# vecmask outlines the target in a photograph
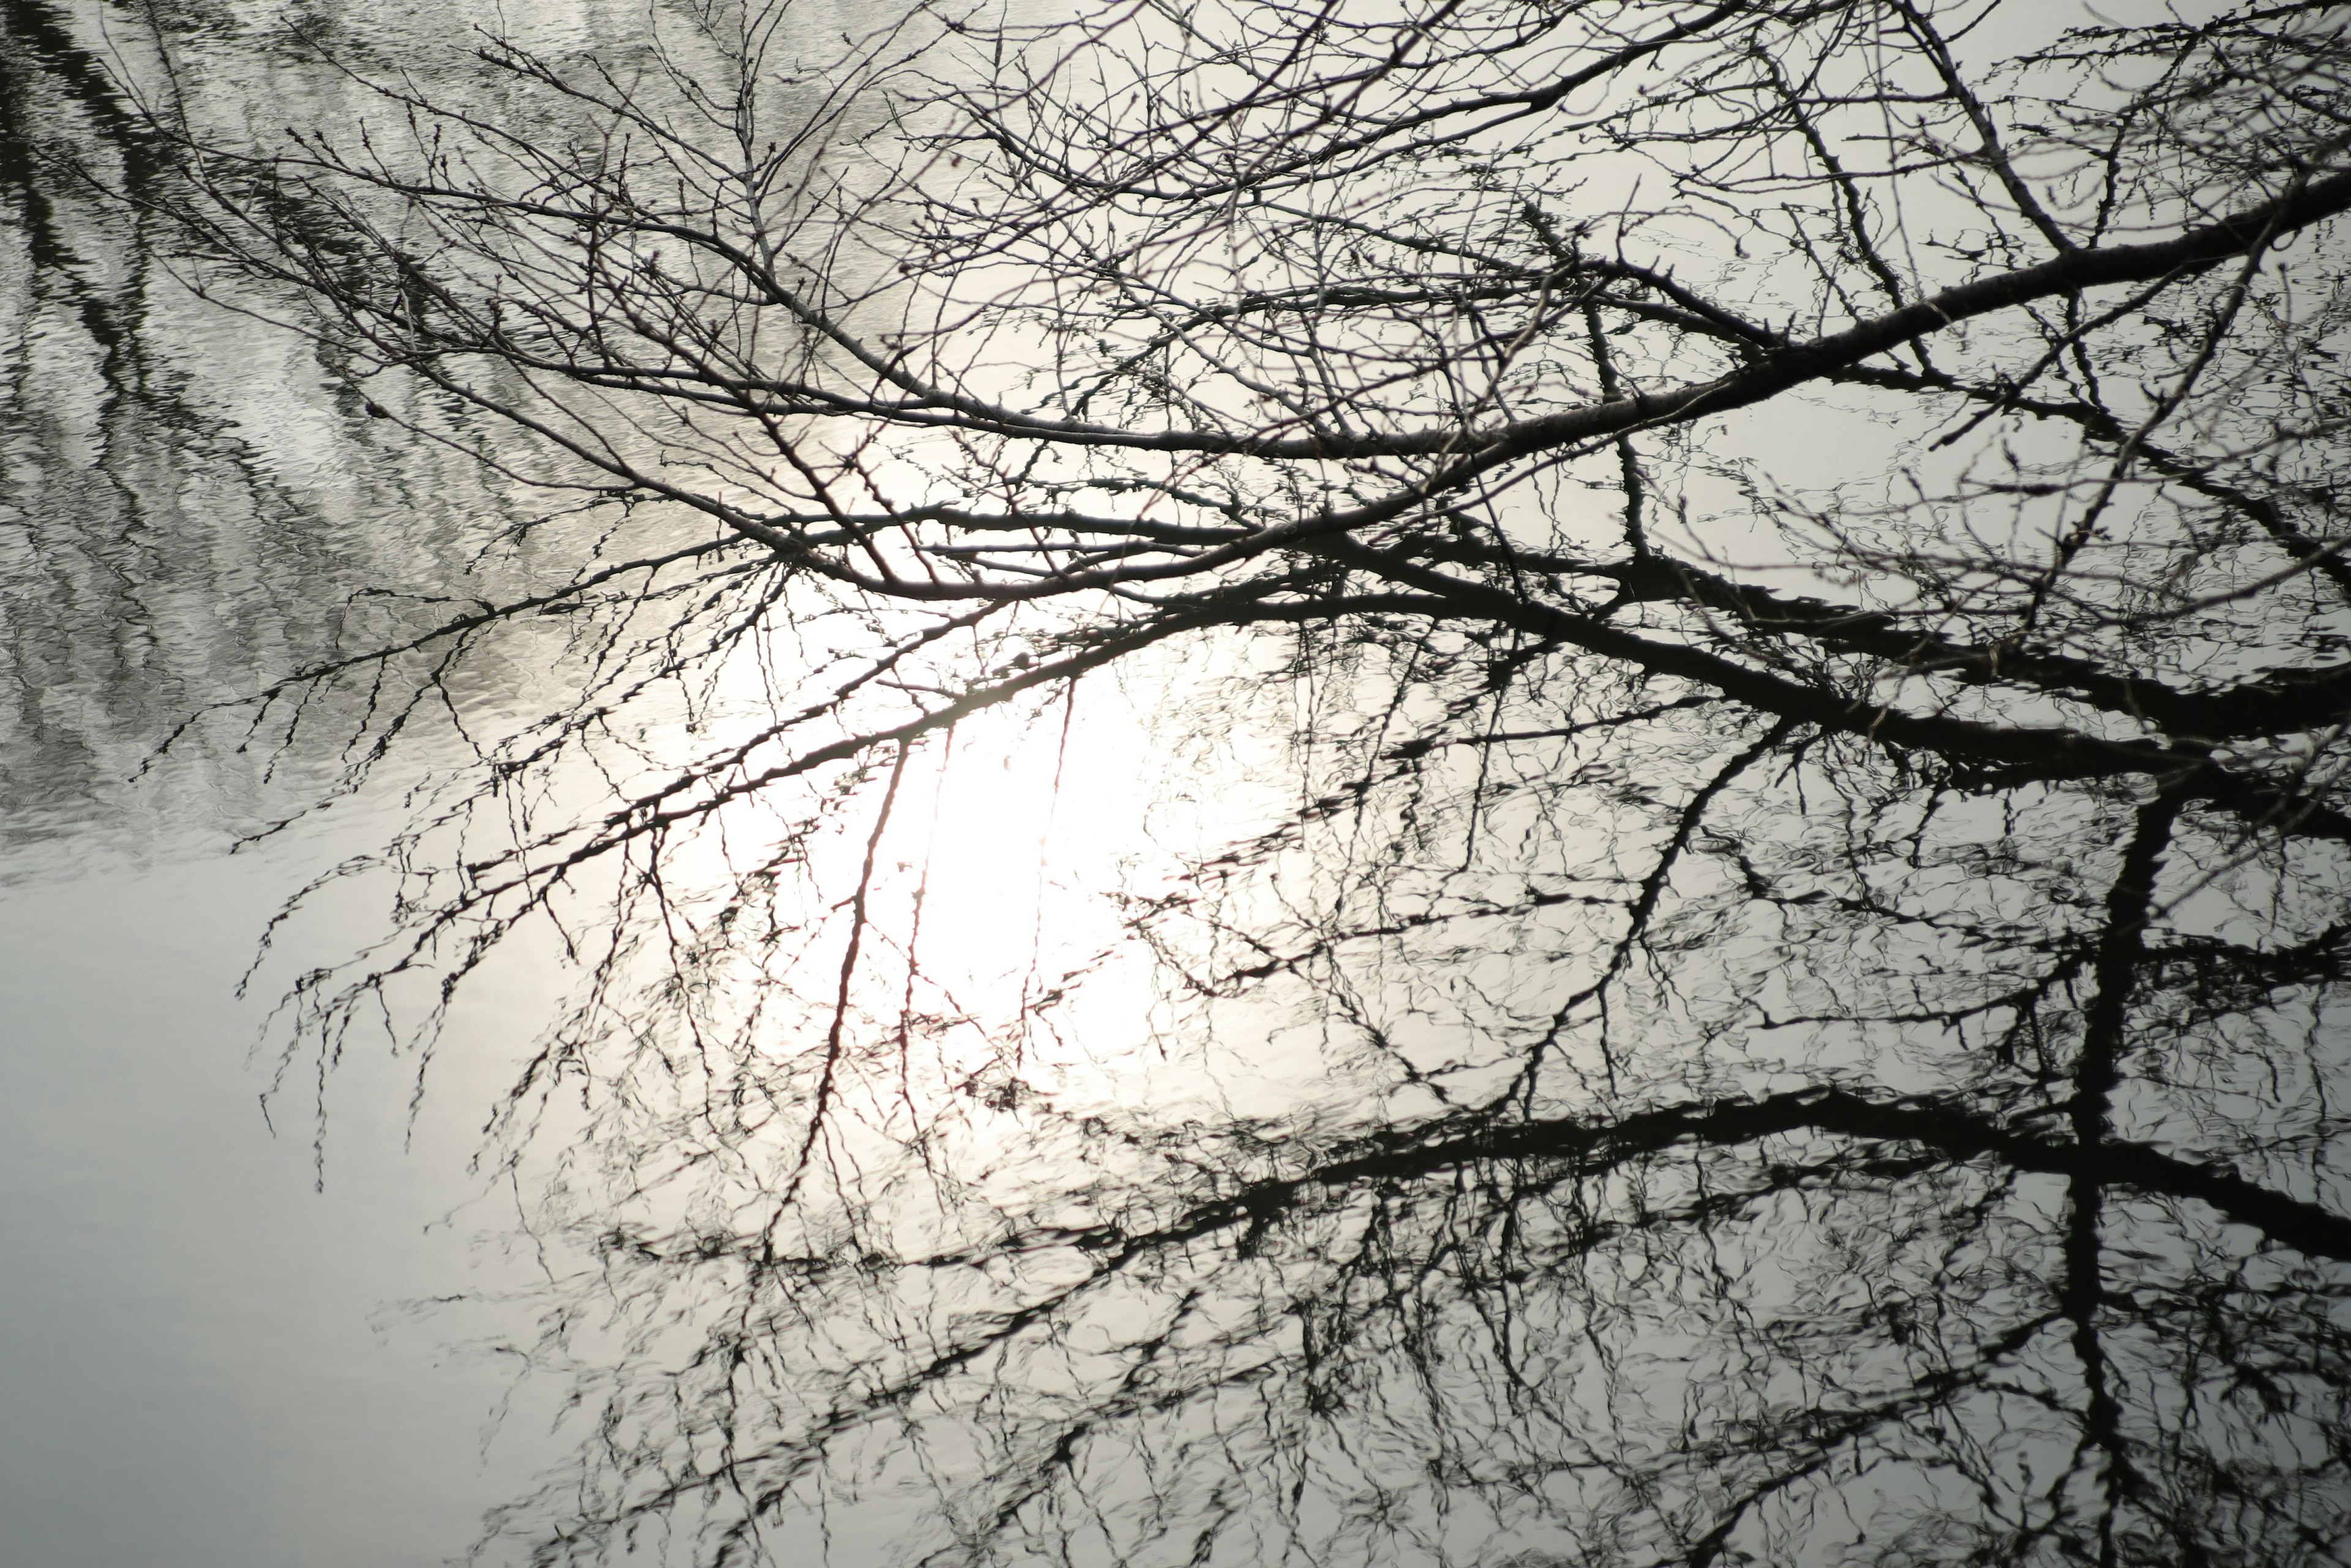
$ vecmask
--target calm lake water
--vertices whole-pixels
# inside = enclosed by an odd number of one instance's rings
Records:
[[[1086,646],[1053,605],[948,632],[668,512],[559,488],[559,459],[483,415],[503,359],[460,397],[357,362],[277,294],[193,291],[153,111],[175,105],[227,139],[360,126],[369,74],[545,145],[579,130],[532,80],[480,70],[483,23],[661,118],[716,78],[724,5],[0,2],[0,1568],[250,1568],[585,1562],[1528,1568],[1625,1563],[2343,1563],[2351,1519],[2351,940],[2340,842],[2166,795],[2126,778],[1921,767],[1870,737],[1802,723],[1389,594],[1327,644],[1207,618],[1083,684],[964,714],[959,695]],[[1859,383],[1710,432],[1687,493],[1714,505],[1748,472],[1816,496],[1924,446],[1915,410],[1861,429]],[[934,160],[869,206],[877,91],[754,225],[840,204],[841,319],[911,306],[886,220],[956,183]],[[2343,627],[2237,518],[2246,590],[2209,594],[2221,632],[2147,632],[2181,685],[2296,663]],[[888,18],[845,2],[797,6],[765,41],[758,89],[700,110],[802,124],[841,35]],[[700,484],[785,493],[771,449],[565,388]],[[244,185],[249,208],[427,321],[423,263]],[[671,324],[718,342],[804,344],[770,300]],[[1834,592],[1744,515],[1719,535],[1791,591]],[[593,602],[534,599],[594,560],[669,558]],[[974,311],[983,386],[1019,381],[1036,345]],[[2207,564],[2154,507],[2120,517],[2183,581]],[[1649,320],[1592,316],[1563,353],[1632,353]],[[1541,505],[1613,541],[1618,515],[1561,480]],[[1458,518],[1428,559],[1519,571]],[[1643,485],[1630,438],[1593,455],[1596,493]],[[1967,47],[2022,48],[2049,25],[2019,10]],[[477,641],[402,640],[517,599]],[[710,26],[670,57],[645,47],[649,17]],[[386,645],[383,658],[276,690],[290,672]],[[1954,507],[1950,549],[2008,548]],[[2058,674],[2020,719],[2072,713]],[[962,714],[885,747],[865,728]],[[893,484],[937,454],[905,435]],[[628,158],[583,133],[575,167]]]
[[[512,1226],[468,1166],[490,1085],[458,1082],[410,1114],[413,1074],[379,1052],[355,1051],[333,1093],[323,1158],[314,1149],[314,1095],[283,1084],[257,1042],[274,988],[242,1002],[232,994],[276,905],[305,878],[381,832],[383,811],[348,804],[232,858],[232,836],[303,803],[321,775],[298,748],[278,765],[208,739],[129,784],[152,750],[192,710],[324,649],[340,605],[360,585],[464,590],[462,549],[483,508],[500,505],[464,464],[371,440],[370,422],[337,403],[315,359],[287,336],[189,298],[170,277],[151,225],[89,193],[56,162],[69,156],[135,190],[155,157],[110,73],[140,69],[147,16],[125,9],[9,0],[0,18],[0,1562],[33,1568],[429,1563],[464,1553],[491,1509],[551,1459],[544,1409],[514,1395],[512,1360],[464,1343],[501,1325],[419,1316],[406,1302],[511,1286],[520,1265],[478,1240]],[[189,60],[277,100],[328,113],[332,87],[283,47],[291,11],[240,5],[163,14]],[[469,18],[451,9],[350,7],[373,47],[461,37]],[[471,1028],[535,1030],[527,999],[475,1013]],[[595,32],[625,16],[549,6],[551,25]],[[306,8],[300,25],[331,32],[343,7]],[[330,916],[312,929],[329,946],[360,928]]]
[[[242,695],[365,631],[369,593],[435,600],[511,590],[528,568],[479,555],[484,538],[545,507],[459,456],[372,420],[295,336],[189,295],[160,225],[91,190],[74,166],[136,198],[162,159],[122,84],[157,85],[159,17],[186,89],[318,125],[348,116],[354,93],[294,44],[296,29],[366,68],[462,68],[477,25],[563,51],[641,37],[647,13],[628,4],[465,9],[465,5],[138,8],[5,0],[0,18],[0,1563],[52,1568],[411,1566],[474,1551],[488,1511],[528,1492],[572,1447],[550,1433],[562,1385],[520,1377],[543,1263],[517,1237],[517,1196],[475,1165],[517,1042],[544,1028],[553,993],[511,977],[482,988],[457,1017],[420,1098],[417,1062],[361,1043],[323,1081],[277,1057],[270,1009],[304,959],[334,963],[380,930],[381,907],[358,897],[313,908],[248,996],[235,994],[278,904],[326,865],[376,849],[404,817],[399,790],[449,744],[426,735],[363,795],[313,810],[345,759],[333,742],[249,745],[236,720],[165,739],[208,704]],[[1037,777],[989,754],[933,818],[956,862],[928,913],[935,944],[966,929],[992,942],[1045,821],[1009,832]],[[1060,810],[1056,841],[1085,855],[1086,811]],[[803,7],[807,28],[836,32],[855,7]],[[479,695],[483,713],[528,704],[528,686]],[[293,825],[231,853],[239,839],[289,815]],[[1123,768],[1116,744],[1090,754],[1095,769]]]

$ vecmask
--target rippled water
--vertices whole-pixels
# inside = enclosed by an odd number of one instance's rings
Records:
[[[477,21],[563,61],[635,62],[649,13],[629,5],[291,6],[0,0],[0,1563],[257,1565],[541,1560],[900,1562],[909,1541],[939,1561],[1552,1564],[1878,1549],[1926,1562],[1953,1541],[2037,1562],[2103,1541],[2277,1543],[2335,1561],[2349,1369],[2335,1092],[2346,1060],[2336,851],[2259,855],[2128,786],[1914,774],[1853,737],[1745,721],[1547,646],[1398,632],[1375,612],[1326,655],[1237,633],[1130,659],[1071,696],[972,715],[923,744],[826,746],[870,710],[803,702],[897,636],[917,645],[857,688],[895,719],[1052,648],[1050,615],[961,643],[728,544],[595,602],[533,606],[444,661],[447,639],[277,690],[289,673],[412,635],[610,559],[692,542],[690,521],[541,486],[556,461],[419,381],[360,377],[276,295],[191,292],[141,94],[227,134],[355,125],[367,71],[552,136],[555,113],[468,63]],[[1802,444],[1772,475],[1824,488],[1916,433],[1803,442],[1818,406],[1730,430],[1716,457]],[[781,51],[874,21],[847,4],[799,7]],[[444,937],[412,972],[383,946],[387,910]],[[2109,1001],[2105,1067],[2074,1044]],[[444,1019],[439,978],[487,953]],[[838,273],[861,287],[889,272],[868,249]]]
[[[413,1068],[354,1051],[330,1099],[322,1155],[313,1093],[253,1053],[268,999],[232,995],[276,904],[321,865],[375,844],[387,816],[380,801],[346,802],[235,857],[232,840],[312,802],[340,764],[334,746],[255,744],[237,720],[197,727],[160,759],[155,749],[204,705],[250,690],[419,597],[484,593],[521,569],[475,555],[497,522],[529,515],[468,461],[425,444],[387,440],[301,341],[187,293],[152,223],[88,189],[68,162],[136,196],[157,160],[117,74],[152,83],[149,26],[158,16],[202,84],[287,111],[331,116],[336,83],[284,46],[290,26],[421,62],[464,39],[464,7],[110,7],[12,0],[0,9],[0,1563],[50,1565],[415,1565],[463,1552],[483,1518],[549,1460],[542,1408],[513,1398],[513,1367],[486,1347],[508,1324],[412,1312],[412,1299],[511,1286],[523,1264],[475,1243],[512,1224],[468,1166],[491,1086],[447,1070],[451,1091],[412,1113]],[[590,36],[638,23],[625,9],[541,7],[545,27]],[[482,1031],[536,1029],[535,998],[507,998],[468,1015]],[[326,956],[361,928],[332,914],[308,929]]]
[[[315,904],[247,995],[236,994],[278,904],[325,865],[377,849],[406,815],[402,791],[457,744],[445,723],[418,722],[356,797],[342,788],[362,693],[263,715],[233,704],[294,669],[533,581],[534,547],[505,538],[554,506],[456,451],[381,422],[300,337],[188,289],[166,226],[137,210],[163,162],[131,92],[176,91],[216,115],[338,124],[356,96],[313,47],[356,68],[463,74],[481,25],[553,50],[627,48],[648,17],[633,5],[142,6],[6,0],[0,6],[0,1561],[13,1564],[403,1568],[475,1551],[488,1512],[531,1490],[574,1440],[549,1435],[561,1385],[520,1378],[541,1272],[511,1192],[478,1168],[483,1118],[555,995],[511,973],[476,988],[432,1065],[363,1045],[333,1070],[278,1055],[267,1019],[287,977],[380,934],[381,908],[363,894]],[[1051,804],[1038,768],[1102,802],[1132,779],[1134,736],[1095,727],[1076,769],[972,735],[926,789],[937,888],[927,916],[933,952],[964,951],[1017,993],[1038,942],[998,949],[1008,922],[1041,927],[1041,911],[1008,904],[1049,836],[1070,865],[1103,849],[1101,807]],[[469,660],[450,688],[472,717],[495,727],[561,677],[521,654]],[[806,27],[837,30],[847,10],[808,7]]]

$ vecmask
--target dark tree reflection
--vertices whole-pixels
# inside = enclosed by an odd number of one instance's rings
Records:
[[[288,1051],[329,1062],[362,1022],[425,1051],[461,983],[510,961],[578,980],[491,1128],[548,1273],[531,1357],[578,1385],[581,1462],[498,1521],[543,1559],[1255,1563],[2298,1563],[2339,1560],[2351,1538],[2344,1196],[2347,628],[2341,521],[2347,47],[2337,6],[2073,26],[1989,3],[1496,3],[1355,11],[1241,3],[1013,24],[916,8],[849,45],[784,6],[665,8],[626,50],[484,42],[473,97],[384,72],[372,118],[256,144],[198,92],[150,104],[170,181],[114,193],[181,235],[203,287],[294,326],[370,412],[579,501],[562,574],[264,686],[250,712],[453,688],[490,655],[543,671],[535,706],[463,725],[470,752],[379,860],[395,916],[380,947],[291,982]],[[1130,793],[1140,835],[1099,928],[969,868],[975,840],[1055,841],[1054,810]],[[1133,768],[1081,788],[1092,714],[1151,710]],[[995,747],[1027,756],[1030,780],[949,831]]]
[[[313,706],[308,725],[251,728],[249,712],[211,708],[345,647],[374,649],[444,622],[451,599],[514,590],[532,573],[511,542],[545,507],[517,507],[513,482],[404,430],[392,436],[340,385],[335,358],[195,298],[184,287],[182,230],[155,213],[177,159],[120,76],[162,76],[151,30],[162,26],[189,88],[272,98],[293,112],[332,117],[340,79],[331,69],[287,53],[282,26],[264,14],[8,0],[0,5],[0,848],[13,858],[7,875],[67,840],[114,839],[178,848],[298,812],[334,788],[360,716],[363,755],[405,708],[412,683],[378,680],[375,704]],[[122,789],[169,736],[182,765],[148,775],[142,794]],[[486,661],[469,676],[474,689],[511,684]]]
[[[580,1367],[603,1414],[584,1500],[568,1482],[541,1504],[601,1521],[795,1519],[820,1500],[922,1501],[936,1552],[1042,1557],[1625,1562],[2333,1561],[2345,1539],[2346,1219],[2331,1194],[2343,1005],[2332,865],[2243,864],[2242,836],[2164,795],[2101,806],[2070,794],[1985,802],[1796,750],[1770,731],[1718,737],[1697,787],[1739,769],[1679,849],[1674,891],[1498,897],[1296,929],[1280,956],[1192,976],[1208,995],[1279,993],[1287,1017],[1311,1016],[1388,1124],[1162,1124],[1148,1104],[1073,1111],[999,1091],[993,1135],[935,1113],[919,1168],[853,1149],[811,1177],[796,1141],[769,1142],[768,1117],[695,1100],[669,1121],[613,1128],[620,1166],[665,1196],[590,1211],[598,1263],[549,1323],[549,1347],[618,1343]],[[1614,741],[1543,761],[1543,783],[1602,775],[1564,833],[1509,835],[1531,863],[1558,865],[1617,798]],[[1636,812],[1609,847],[1654,864],[1687,808],[1672,800],[1645,841]],[[1460,843],[1422,839],[1431,877],[1458,886]],[[736,1093],[792,1081],[788,1068],[743,1061]],[[683,1059],[629,1054],[624,1065],[672,1087]],[[1415,867],[1391,862],[1374,884],[1389,900]]]

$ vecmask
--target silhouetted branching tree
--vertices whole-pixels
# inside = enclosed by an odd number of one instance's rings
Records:
[[[571,1368],[588,1412],[580,1468],[500,1521],[554,1563],[639,1548],[719,1563],[878,1552],[933,1563],[2294,1563],[2339,1561],[2351,1536],[2345,1134],[2351,561],[2344,558],[2351,47],[2336,5],[2068,19],[1990,0],[1420,0],[1347,8],[1233,0],[1021,19],[922,7],[831,58],[783,5],[664,8],[645,47],[559,57],[490,40],[465,102],[377,74],[378,117],[241,142],[193,84],[160,114],[185,153],[167,206],[205,286],[300,328],[374,410],[580,500],[559,580],[295,675],[248,706],[268,734],[328,689],[444,697],[479,747],[391,850],[399,918],[387,945],[294,988],[296,1035],[329,1057],[358,1015],[422,989],[426,1030],[455,984],[502,946],[556,942],[580,985],[522,1068],[498,1134],[559,1256],[537,1354]],[[1160,777],[1222,833],[1125,888],[1115,942],[974,1006],[926,950],[920,832],[946,752],[992,710],[1031,716],[1048,749],[1073,691],[1118,677],[1150,695]],[[473,719],[455,673],[488,646],[545,671],[519,721]],[[1014,921],[967,949],[1038,951]]]

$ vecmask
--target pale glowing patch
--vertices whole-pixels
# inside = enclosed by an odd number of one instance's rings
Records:
[[[883,848],[893,867],[924,879],[920,962],[936,976],[990,987],[1081,960],[1117,936],[1111,894],[1122,858],[1133,856],[1144,825],[1143,737],[1134,716],[1082,692],[1057,710],[1025,723],[1011,715],[985,714],[959,727],[950,742],[930,747],[910,769],[902,806],[908,819]]]

